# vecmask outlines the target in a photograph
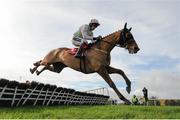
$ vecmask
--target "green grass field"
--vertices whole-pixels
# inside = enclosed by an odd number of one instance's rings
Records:
[[[56,119],[71,119],[75,118],[78,119],[83,118],[87,118],[92,119],[90,118],[99,119],[126,119],[131,118],[129,119],[141,118],[139,119],[147,118],[151,119],[156,118],[156,119],[165,118],[169,119],[172,118],[176,119],[180,118],[180,106],[137,106],[113,105],[107,105],[105,106],[61,106],[37,107],[26,107],[4,108],[0,108],[0,119],[4,119],[6,118],[10,119],[14,118],[15,119],[20,119],[24,118],[24,119],[28,118],[35,119],[45,119],[43,118],[49,119],[47,118]]]

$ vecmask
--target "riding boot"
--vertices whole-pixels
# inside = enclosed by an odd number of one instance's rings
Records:
[[[77,53],[75,55],[76,58],[80,58],[82,54],[83,50],[83,45],[82,43],[78,49]]]

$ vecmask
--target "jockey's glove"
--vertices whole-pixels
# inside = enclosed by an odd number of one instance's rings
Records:
[[[93,41],[94,40],[98,41],[102,39],[102,36],[100,35],[97,37],[93,37]]]
[[[98,39],[101,40],[102,38],[101,34],[100,36],[99,34]]]

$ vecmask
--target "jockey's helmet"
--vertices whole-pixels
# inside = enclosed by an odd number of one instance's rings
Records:
[[[100,25],[99,21],[96,19],[91,19],[90,23],[88,24],[94,24],[98,26]]]

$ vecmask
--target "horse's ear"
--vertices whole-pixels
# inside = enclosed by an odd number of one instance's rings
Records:
[[[126,28],[127,26],[127,21],[124,26],[124,30],[128,29]]]
[[[129,33],[131,31],[132,27],[128,29]]]

